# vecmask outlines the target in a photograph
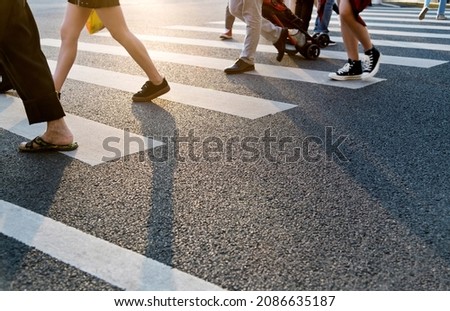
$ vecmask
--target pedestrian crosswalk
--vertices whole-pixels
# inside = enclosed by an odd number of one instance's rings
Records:
[[[243,44],[235,42],[229,42],[217,43],[213,41],[190,39],[181,43],[177,37],[163,37],[157,36],[137,35],[142,40],[160,42],[184,44],[213,47],[222,47],[232,49],[241,49]],[[415,67],[428,68],[445,63],[446,61],[442,61],[423,58],[411,58],[386,55],[381,62],[387,64],[407,66]],[[400,46],[404,48],[426,49],[433,50],[448,50],[449,45],[430,44],[426,46],[420,43],[391,41],[385,40],[374,40],[374,44],[384,46]],[[224,30],[214,27],[203,27],[193,26],[175,25],[167,28],[174,30],[186,30],[200,32],[209,32],[220,33]],[[347,59],[347,54],[343,51],[332,51],[324,49],[320,55],[321,58],[342,59]],[[352,83],[345,82],[345,83],[334,84],[335,81],[329,80],[328,84],[342,87],[355,88],[357,84],[361,87],[369,84],[359,84],[360,81],[351,81]],[[273,47],[266,45],[260,45],[257,49],[258,52],[273,52]],[[243,29],[234,31],[235,34],[245,35],[245,31]],[[340,37],[333,37],[333,41],[342,42]],[[377,33],[382,34],[386,31],[381,30],[377,31],[371,31],[371,33]],[[339,32],[339,28],[330,28],[331,31]],[[414,37],[414,33],[403,32],[404,35],[409,34]],[[110,34],[104,33],[98,35],[107,37]],[[376,81],[364,81],[369,83]],[[281,70],[277,65],[278,70]],[[325,74],[328,78],[328,73]]]
[[[257,75],[267,77],[319,84],[355,89],[370,85],[385,80],[378,78],[367,80],[352,81],[354,83],[346,83],[342,81],[336,81],[328,79],[328,72],[313,70],[309,70],[298,68],[284,67],[276,65],[270,65],[258,64],[256,71],[247,72],[247,74]],[[193,66],[200,66],[206,68],[218,70],[222,71],[226,67],[230,65],[230,61],[225,59],[216,58],[191,55],[184,55],[176,53],[161,52],[155,51],[149,51],[154,60]],[[106,45],[84,43],[80,43],[77,48],[81,51],[86,51],[96,53],[105,53],[120,56],[129,56],[122,47],[113,47]],[[41,45],[58,47],[60,44],[59,40],[49,39],[43,39]],[[142,39],[149,37],[142,36],[138,36]],[[176,41],[181,41],[177,37]],[[235,44],[241,46],[241,44]],[[242,117],[246,117],[244,114]]]
[[[397,83],[390,74],[393,69],[427,71],[448,63],[450,54],[449,21],[437,22],[431,16],[423,21],[417,20],[418,8],[394,8],[379,6],[368,9],[363,15],[367,23],[375,45],[386,47],[381,64],[386,66],[376,78],[358,81],[333,81],[328,78],[329,71],[323,68],[334,68],[333,62],[347,59],[339,32],[337,15],[333,15],[330,29],[333,40],[340,43],[334,47],[322,49],[319,59],[302,66],[305,62],[301,56],[294,56],[297,66],[292,66],[292,60],[275,64],[257,63],[256,71],[244,73],[246,79],[258,78],[300,85],[298,92],[317,92],[314,87],[330,90],[330,94],[321,94],[321,96],[333,96],[338,92],[353,92],[358,96],[364,96],[367,89],[381,87],[387,83]],[[0,199],[0,232],[110,284],[130,290],[221,290],[221,288],[144,256],[100,239],[64,224]],[[243,95],[239,92],[227,91],[170,81],[171,91],[154,101],[157,105],[160,99],[188,107],[233,116],[229,119],[256,120],[289,111],[305,104],[290,97],[276,94],[270,99],[260,95]],[[132,154],[163,146],[163,142],[153,138],[119,129],[72,114],[67,114],[67,121],[81,147],[64,155],[92,167]],[[164,30],[180,31],[180,35],[162,36],[143,33],[136,35],[145,42],[200,48],[204,47],[219,52],[230,50],[237,55],[242,47],[243,24],[236,22],[235,41],[224,41],[211,39],[211,35],[222,33],[223,21],[213,20],[201,25],[177,25],[163,26]],[[95,67],[81,61],[75,64],[69,74],[69,79],[108,89],[132,93],[147,79],[143,76],[130,74],[102,65]],[[45,124],[29,125],[20,99],[10,93],[0,96],[0,128],[20,136],[31,139],[43,132]],[[220,73],[234,61],[228,57],[190,55],[179,49],[177,53],[155,49],[149,51],[153,60],[169,64],[175,68],[182,66],[195,67]],[[78,49],[95,59],[107,55],[120,61],[129,56],[122,47],[110,40],[110,34],[104,31],[84,41],[79,42]],[[55,50],[61,45],[60,38],[42,37],[41,43],[44,49]],[[272,45],[262,42],[257,51],[275,57],[275,51]],[[56,64],[55,55],[48,58],[49,67],[54,71]],[[82,248],[73,250],[74,240]],[[188,33],[195,33],[195,37],[183,37]],[[126,144],[127,138],[134,143]],[[104,255],[95,257],[95,252]],[[206,38],[199,38],[204,33]]]
[[[192,106],[230,114],[250,119],[254,119],[273,114],[296,107],[295,105],[276,101],[272,101],[258,98],[191,86],[171,82],[171,91],[160,98],[179,103]],[[124,91],[132,92],[136,89],[136,85],[142,84],[142,77],[79,65],[75,65],[69,74],[69,78],[80,81]],[[55,68],[57,62],[49,61],[50,68]],[[210,100],[214,97],[214,101]]]
[[[64,154],[87,164],[94,166],[109,161],[116,160],[121,157],[144,150],[161,146],[163,143],[153,139],[131,133],[81,117],[66,113],[66,121],[71,129],[75,134],[78,144],[84,147],[68,152],[64,152]],[[0,104],[2,108],[0,115],[0,127],[25,138],[32,139],[45,131],[45,123],[40,123],[29,125],[25,116],[25,110],[21,102],[18,98],[11,96],[0,96]],[[137,141],[142,142],[142,144],[124,144],[125,137]],[[119,141],[110,139],[116,137]]]
[[[0,199],[0,233],[13,238],[27,245],[35,248],[53,257],[120,288],[127,290],[163,290],[172,291],[187,290],[198,291],[203,290],[218,291],[223,290],[219,287],[137,253],[121,247],[44,216]],[[103,260],[108,257],[108,261]]]
[[[411,51],[450,51],[450,34],[440,31],[449,29],[449,22],[428,19],[421,21],[417,20],[418,8],[394,8],[378,6],[367,10],[362,14],[367,23],[375,45],[400,50],[396,55],[383,54],[382,64],[415,68],[429,69],[447,63],[449,59],[424,57],[422,52],[416,56]],[[172,102],[253,120],[298,107],[298,103],[274,100],[170,82],[172,90],[161,98]],[[256,65],[256,70],[244,74],[289,81],[355,90],[382,82],[389,82],[389,73],[385,71],[382,76],[360,81],[334,81],[328,78],[329,71],[307,69],[279,64],[274,65],[261,63]],[[107,155],[102,143],[108,136],[119,136],[118,130],[74,116],[68,118],[76,132],[91,126],[89,131],[104,132],[96,140],[88,139],[79,143],[82,147],[68,155],[91,165],[95,165],[132,153],[160,146],[161,142],[136,135],[145,142],[136,149],[125,150],[123,145],[115,158]],[[71,70],[69,79],[118,90],[132,92],[145,81],[144,77],[77,64]],[[162,51],[150,50],[150,54],[154,60],[177,65],[198,67],[220,71],[231,64],[232,60],[228,59]],[[178,36],[161,36],[146,34],[136,34],[141,41],[224,50],[240,50],[242,46],[242,37],[229,41],[193,38]],[[1,113],[0,126],[23,137],[32,138],[42,132],[42,126],[29,127],[20,108],[13,108],[20,105],[17,99],[13,99],[9,96],[0,96],[0,103],[10,105]],[[107,54],[116,57],[129,57],[127,52],[119,45],[79,42],[78,50],[99,56]],[[223,21],[213,20],[203,25],[166,25],[164,29],[195,33],[217,34],[222,32]],[[319,60],[345,60],[347,56],[342,44],[334,48],[322,49]],[[339,33],[339,20],[334,13],[329,27],[334,41],[343,43]],[[59,38],[44,38],[40,41],[43,47],[59,48],[61,43]],[[258,47],[258,53],[275,53],[273,46],[262,42]],[[234,34],[242,36],[245,32],[243,23],[235,22]],[[109,38],[110,34],[106,31],[97,33],[96,37]],[[53,69],[56,63],[55,59],[48,59],[49,65]],[[409,50],[407,57],[403,51]],[[76,135],[83,138],[87,135]],[[441,39],[438,43],[435,39]]]
[[[378,34],[396,36],[403,36],[421,38],[431,38],[450,39],[450,34],[429,34],[425,32],[418,32],[379,30],[375,29],[370,31],[371,34]],[[174,30],[185,30],[201,32],[208,32],[219,33],[223,31],[215,27],[202,27],[196,26],[174,25],[166,28]],[[438,50],[448,50],[448,45],[431,44],[426,46],[420,45],[412,45],[411,42],[401,42],[406,44],[403,48],[412,48]],[[171,42],[176,42],[175,38],[171,39],[166,37],[146,36],[141,35],[140,38],[144,40]],[[231,42],[226,42],[221,45],[230,48],[235,48],[240,49],[242,45]],[[270,52],[272,49],[268,46],[260,46],[257,51],[264,52]],[[233,32],[236,34],[244,35],[246,30],[240,29]],[[339,27],[329,27],[329,31],[340,32]],[[382,45],[392,46],[392,41],[387,41],[388,43]],[[335,41],[342,42],[342,38],[337,37]],[[219,44],[208,44],[208,46],[214,46],[219,47]],[[197,40],[193,40],[188,44],[195,44]],[[109,36],[105,32],[102,36]],[[379,42],[383,42],[380,39]]]

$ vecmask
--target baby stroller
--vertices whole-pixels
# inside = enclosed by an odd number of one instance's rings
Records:
[[[285,5],[283,0],[263,0],[262,16],[278,26],[289,29],[288,42],[291,43],[286,45],[286,53],[289,55],[294,55],[298,52],[304,57],[308,59],[317,59],[320,54],[320,48],[324,48],[328,46],[330,38],[327,34],[323,33],[313,36],[311,36],[301,28],[301,24],[302,20],[297,16]]]

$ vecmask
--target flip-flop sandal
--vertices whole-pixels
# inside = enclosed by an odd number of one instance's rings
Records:
[[[75,142],[65,145],[59,145],[51,144],[46,142],[39,136],[37,136],[37,137],[30,141],[24,144],[24,143],[20,144],[19,146],[19,150],[23,152],[37,152],[58,151],[70,151],[74,150],[78,148],[78,144]]]

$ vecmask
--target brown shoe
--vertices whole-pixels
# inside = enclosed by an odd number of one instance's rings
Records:
[[[238,59],[232,66],[225,69],[224,72],[228,74],[237,74],[249,71],[251,71],[255,70],[255,69],[254,65],[250,64],[249,64],[241,59]]]

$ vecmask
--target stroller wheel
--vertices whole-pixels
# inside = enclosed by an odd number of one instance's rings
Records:
[[[321,33],[316,37],[317,43],[318,44],[320,48],[324,48],[328,46],[330,41],[329,35],[325,33]]]
[[[320,54],[320,48],[319,46],[315,44],[311,44],[311,45],[307,47],[306,54],[306,58],[308,59],[312,59],[314,60],[318,58]]]

